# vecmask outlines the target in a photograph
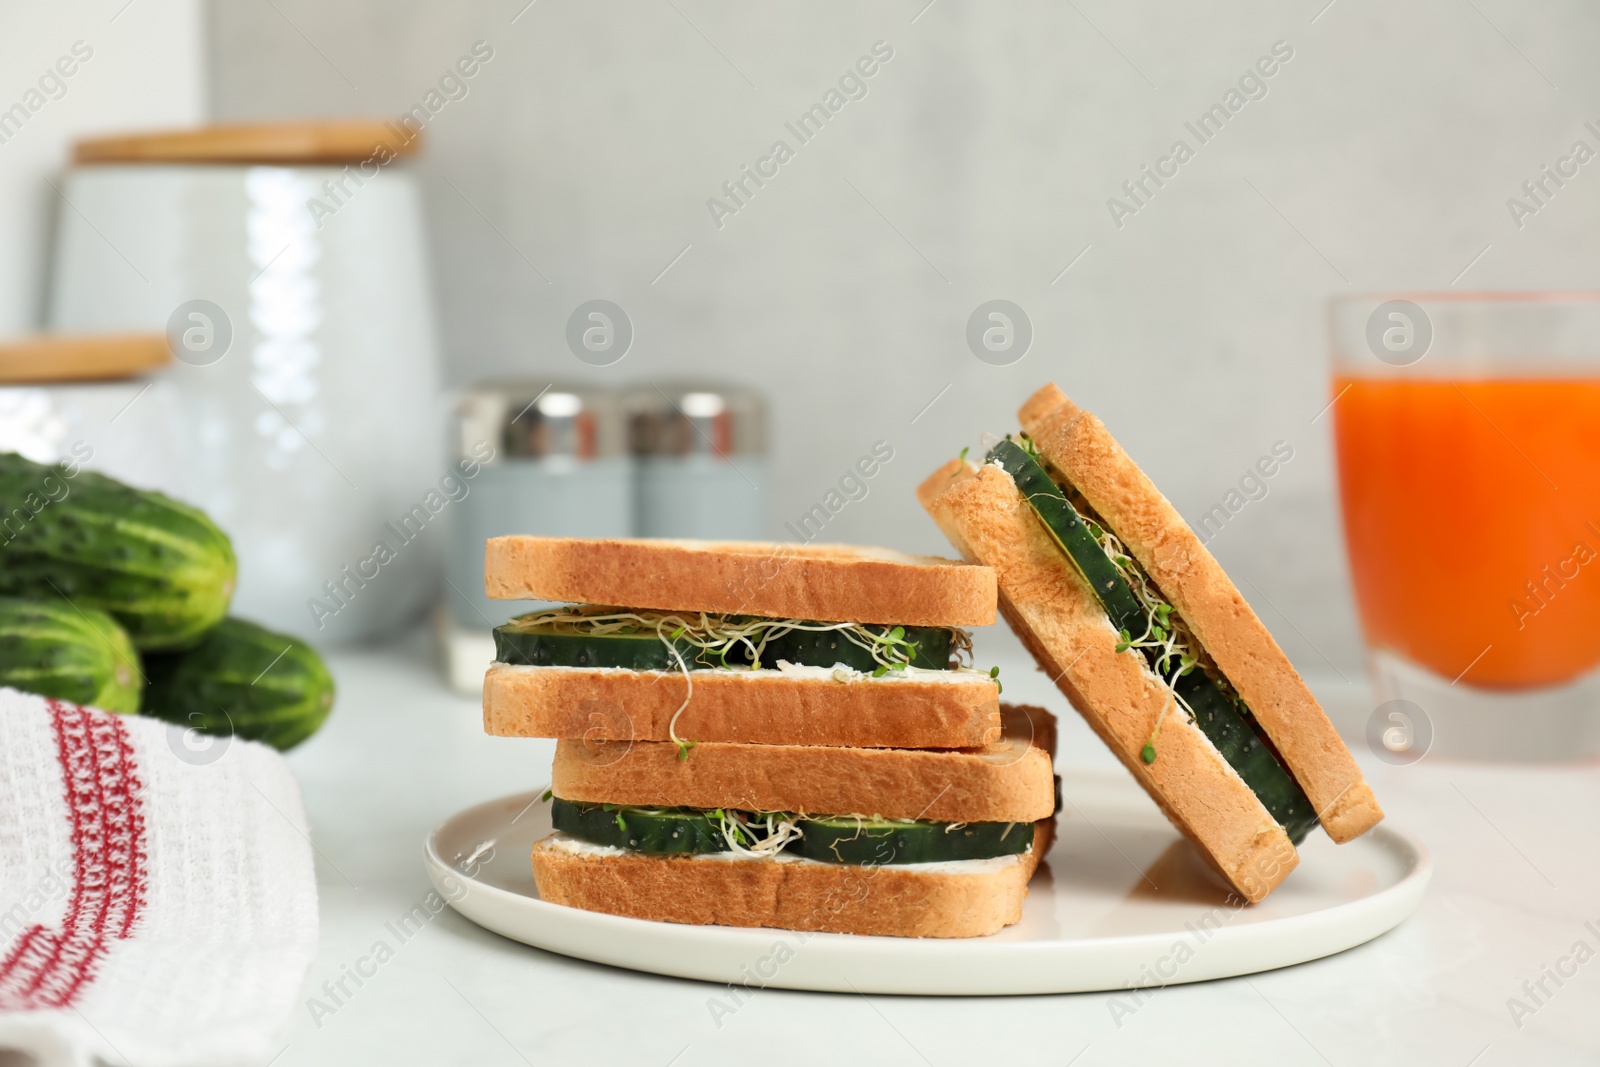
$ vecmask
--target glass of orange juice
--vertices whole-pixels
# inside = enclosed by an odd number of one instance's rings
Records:
[[[1600,293],[1411,293],[1340,297],[1331,307],[1333,374],[1330,393],[1346,544],[1377,704],[1367,730],[1375,752],[1397,763],[1427,754],[1519,760],[1584,759],[1600,754]]]

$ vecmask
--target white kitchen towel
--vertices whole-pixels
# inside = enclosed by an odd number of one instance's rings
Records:
[[[206,738],[156,720],[116,715],[0,688],[0,1048],[27,1051],[47,1067],[86,1067],[94,1058],[149,1067],[267,1063],[281,1050],[280,1036],[316,947],[317,921],[312,853],[298,788],[282,756],[266,746],[238,739]]]

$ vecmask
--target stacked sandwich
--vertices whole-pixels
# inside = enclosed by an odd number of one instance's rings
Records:
[[[1299,861],[1296,846],[1318,822],[1337,843],[1352,840],[1384,816],[1353,759],[1304,683],[1210,552],[1100,422],[1051,385],[1034,394],[1018,413],[1024,432],[997,442],[980,467],[961,457],[935,472],[918,490],[923,505],[966,558],[996,570],[1002,612],[1039,663],[1178,828],[1244,897],[1257,902],[1273,890]]]
[[[1054,721],[1040,709],[1002,706],[996,678],[973,667],[966,628],[995,621],[996,573],[986,566],[843,546],[519,537],[492,538],[486,550],[486,587],[490,597],[560,602],[566,606],[521,617],[495,631],[497,659],[484,680],[485,727],[491,735],[557,738],[549,802],[554,833],[534,844],[532,864],[540,896],[550,902],[649,920],[902,936],[964,937],[990,934],[1019,919],[1027,883],[1050,842],[1056,803],[1053,774]]]

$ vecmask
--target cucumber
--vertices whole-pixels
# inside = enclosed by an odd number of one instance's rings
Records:
[[[227,618],[206,634],[197,647],[181,653],[147,656],[146,666],[149,683],[144,714],[189,727],[208,734],[233,735],[264,742],[284,751],[309,738],[323,723],[331,710],[335,692],[334,681],[317,653],[308,644],[241,619]]]
[[[535,617],[525,616],[495,628],[496,660],[509,664],[537,666],[600,667],[639,670],[678,670],[678,659],[653,629],[637,633],[594,635],[575,634],[566,628],[527,621]],[[830,667],[839,664],[867,673],[881,666],[868,650],[837,631],[792,630],[768,641],[762,652],[762,667],[773,667],[781,659],[799,665]],[[949,669],[954,635],[949,629],[930,627],[904,627],[904,640],[916,646],[909,665],[926,669]],[[750,650],[741,644],[729,652],[726,660],[680,639],[671,642],[689,669],[751,666]],[[887,635],[893,627],[867,627]]]
[[[678,662],[665,643],[654,633],[596,636],[580,635],[559,631],[551,627],[531,625],[515,619],[494,629],[496,661],[516,665],[621,668],[636,670],[676,670]],[[699,650],[677,641],[675,647],[688,665],[695,666],[694,654]]]
[[[1223,689],[1202,665],[1180,674],[1178,665],[1170,665],[1162,677],[1194,712],[1194,721],[1295,844],[1299,844],[1317,823],[1317,814],[1301,788],[1277,756],[1246,704]],[[1146,630],[1146,614],[1127,579],[1101,547],[1070,500],[1033,456],[1019,444],[1007,439],[994,447],[986,458],[999,464],[1013,479],[1039,518],[1097,595],[1116,629],[1138,634]],[[1157,656],[1153,649],[1141,649],[1152,671],[1157,672]]]
[[[116,617],[140,651],[189,647],[225,616],[236,578],[236,560],[228,537],[202,513],[157,493],[138,490],[96,473],[80,471],[69,479],[62,468],[35,464],[15,454],[3,454],[0,463],[0,594],[47,600],[63,598],[80,607],[100,609]]]
[[[846,817],[803,821],[799,824],[804,836],[787,851],[818,861],[861,865],[902,864],[983,859],[1023,853],[1031,846],[1034,834],[1032,823],[973,823],[961,824],[876,820]]]
[[[853,669],[869,673],[881,666],[870,652],[837,631],[810,631],[794,630],[769,642],[762,655],[764,665],[770,665],[780,658],[796,664],[830,667],[840,663]],[[951,663],[953,633],[947,629],[932,627],[903,627],[904,639],[916,648],[909,660],[909,666],[934,670],[948,670]],[[894,627],[868,626],[874,633],[891,633]]]
[[[1194,712],[1196,723],[1284,829],[1293,843],[1298,845],[1318,822],[1314,808],[1287,768],[1281,763],[1254,717],[1242,703],[1224,693],[1203,670],[1197,669],[1177,678],[1173,686]]]
[[[708,853],[729,851],[729,847],[716,822],[704,811],[683,808],[647,809],[579,804],[554,797],[551,812],[553,828],[592,843],[651,853]]]
[[[982,823],[960,824],[879,820],[851,816],[796,820],[802,835],[782,850],[789,854],[824,862],[859,865],[902,864],[991,858],[1025,852],[1033,841],[1032,824]],[[713,813],[693,808],[647,808],[576,803],[553,797],[551,813],[553,828],[590,843],[654,854],[700,854],[732,851]],[[761,816],[747,815],[754,822]]]
[[[1094,591],[1117,629],[1139,634],[1145,628],[1145,611],[1121,571],[1105,553],[1077,510],[1040,464],[1022,447],[1010,440],[1002,440],[989,454],[988,459],[995,461],[1009,474],[1051,535]]]
[[[78,609],[64,601],[37,602],[13,598],[0,598],[0,685],[122,714],[137,713],[144,685],[139,658],[126,632],[111,616],[92,608]]]

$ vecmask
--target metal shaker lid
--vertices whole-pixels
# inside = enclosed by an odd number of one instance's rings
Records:
[[[630,449],[636,456],[676,456],[706,455],[727,457],[763,455],[766,448],[766,402],[762,393],[741,387],[700,383],[665,383],[633,389],[624,396]]]
[[[485,441],[496,448],[493,462],[561,458],[586,461],[621,456],[625,450],[626,431],[620,396],[613,391],[589,387],[531,382],[491,382],[478,385],[463,395],[457,409],[456,446],[462,457],[474,456]]]

